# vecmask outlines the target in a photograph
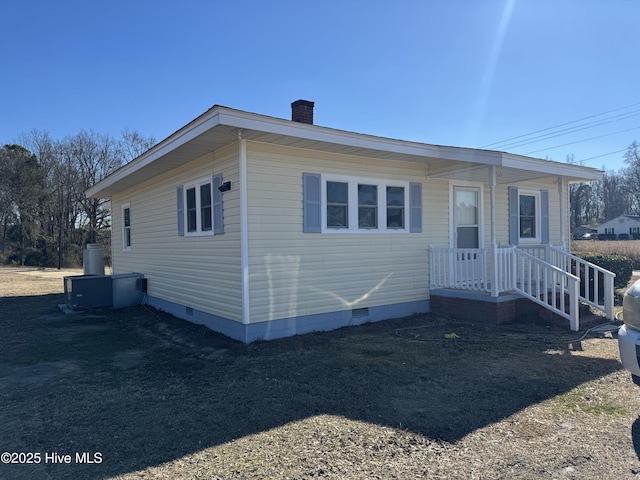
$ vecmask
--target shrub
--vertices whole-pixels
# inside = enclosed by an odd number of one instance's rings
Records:
[[[616,274],[614,285],[615,288],[623,288],[627,286],[633,274],[633,263],[632,259],[626,256],[617,254],[587,253],[578,253],[577,255],[584,260],[599,266]]]
[[[603,254],[612,254],[623,255],[633,260],[633,269],[640,269],[640,241],[636,240],[629,240],[627,241],[597,241],[593,242],[573,241],[571,245],[571,252],[576,255],[581,257],[585,253],[592,254],[596,253]]]
[[[25,266],[43,266],[44,264],[45,258],[42,252],[38,249],[29,247],[25,249],[24,254],[24,258],[23,262]]]

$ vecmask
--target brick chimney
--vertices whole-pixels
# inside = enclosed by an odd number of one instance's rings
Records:
[[[292,114],[292,121],[297,122],[309,124],[313,125],[313,114],[314,102],[309,101],[305,100],[298,100],[292,103],[291,102]]]

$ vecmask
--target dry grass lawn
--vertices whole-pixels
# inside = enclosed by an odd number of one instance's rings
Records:
[[[42,461],[29,464],[0,464],[0,479],[380,479],[640,479],[640,391],[620,367],[615,336],[596,333],[580,340],[580,335],[555,326],[531,325],[497,326],[451,320],[425,315],[246,346],[159,312],[140,307],[115,311],[108,308],[65,317],[55,306],[62,301],[62,280],[54,272],[1,268],[0,273],[0,452],[40,453]],[[69,465],[45,461],[45,454],[72,455]],[[79,463],[75,453],[87,453],[96,463]]]
[[[573,254],[587,253],[610,254],[617,254],[626,256],[632,259],[634,263],[634,268],[640,268],[640,240],[632,240],[606,241],[590,240],[586,241],[583,240],[579,241],[572,241],[571,246],[571,250]]]

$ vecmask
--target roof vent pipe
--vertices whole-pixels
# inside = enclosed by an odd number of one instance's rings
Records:
[[[296,122],[309,124],[313,125],[313,116],[314,102],[309,101],[301,99],[291,103],[292,113],[292,121]]]

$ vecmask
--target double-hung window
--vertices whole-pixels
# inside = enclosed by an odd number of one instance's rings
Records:
[[[519,237],[521,242],[540,242],[540,192],[532,191],[520,190],[518,196],[519,218]]]
[[[122,208],[123,242],[123,251],[131,251],[131,212],[130,203],[122,204]]]
[[[327,228],[338,229],[346,229],[349,225],[349,214],[348,189],[349,185],[347,182],[327,181],[325,186],[326,192],[326,224]]]
[[[222,183],[222,174],[218,173],[208,177],[199,179],[176,187],[177,198],[176,202],[177,210],[177,232],[178,236],[218,235],[224,233],[224,213],[222,192],[231,190],[231,182]]]
[[[186,222],[185,220],[186,230],[185,235],[195,235],[212,233],[213,217],[212,194],[212,183],[210,178],[190,183],[184,186],[184,199]]]
[[[337,232],[367,233],[376,232],[407,232],[409,210],[405,207],[409,204],[409,182],[344,176],[343,175],[322,175],[321,192],[322,232],[328,233]]]
[[[378,186],[376,185],[358,184],[357,188],[358,194],[358,228],[363,229],[378,229]]]
[[[550,243],[549,204],[549,191],[545,189],[537,190],[530,190],[522,189],[516,186],[508,186],[509,210],[509,241],[512,245],[537,243],[546,244]]]
[[[386,186],[386,202],[387,206],[386,210],[387,214],[387,229],[405,229],[405,198],[406,188],[403,186]]]

